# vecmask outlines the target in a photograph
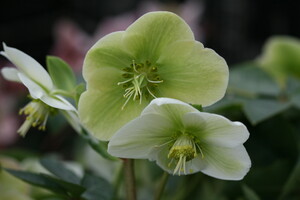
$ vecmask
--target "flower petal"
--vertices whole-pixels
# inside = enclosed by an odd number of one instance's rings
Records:
[[[123,32],[115,32],[107,35],[98,41],[88,52],[86,56],[84,61],[83,72],[83,77],[89,82],[89,78],[93,75],[95,71],[102,67],[113,67],[120,70],[126,67],[129,67],[133,59],[128,52],[127,53],[122,45]]]
[[[62,97],[58,95],[55,95],[51,96],[46,94],[40,97],[41,102],[42,101],[46,104],[52,107],[64,110],[67,110],[76,111],[76,110],[72,104],[67,101],[67,100]]]
[[[41,86],[36,83],[31,79],[24,74],[22,73],[18,73],[18,76],[22,83],[26,86],[29,91],[30,94],[32,98],[36,99],[40,99],[46,92],[45,91]]]
[[[124,158],[144,159],[148,158],[152,151],[161,148],[160,146],[171,140],[173,135],[174,131],[172,124],[168,119],[160,115],[156,114],[147,114],[149,115],[144,115],[135,119],[124,126],[112,137],[109,143],[108,150],[109,153],[114,156]]]
[[[175,52],[173,57],[161,57],[159,61],[159,73],[164,81],[159,88],[161,93],[165,96],[170,97],[194,104],[200,104],[204,106],[210,105],[221,99],[224,95],[228,84],[228,67],[224,59],[212,50],[204,47],[201,43],[195,43],[194,48],[190,55],[183,59],[173,59],[174,56],[181,56]]]
[[[175,14],[168,12],[160,11],[162,12],[151,12],[146,14],[141,17],[126,29],[124,39],[124,43],[130,52],[133,52],[134,56],[142,60],[146,60],[148,59],[155,62],[163,52],[165,46],[167,46],[170,44],[179,40],[194,40],[193,34],[189,26],[180,17]]]
[[[142,115],[148,114],[150,113],[154,113],[162,115],[168,118],[173,121],[174,125],[181,127],[182,127],[182,117],[185,113],[190,112],[197,112],[198,110],[188,104],[178,100],[169,98],[159,98],[152,100],[150,104],[143,110]]]
[[[93,74],[90,74],[89,77],[87,84],[87,89],[98,90],[103,92],[106,91],[111,90],[115,88],[117,88],[121,89],[122,87],[122,85],[118,85],[118,82],[125,81],[122,79],[122,75],[123,71],[112,67],[102,67],[95,70],[93,70]],[[120,93],[119,98],[123,98],[124,90],[123,88],[123,93],[121,90]]]
[[[206,167],[200,171],[204,172],[203,173],[216,178],[227,180],[241,180],[246,174],[248,172],[251,165],[251,161],[246,150],[242,144],[234,148],[230,148],[215,146],[208,144],[206,145],[201,145],[204,157],[203,161]]]
[[[4,52],[1,52],[1,54],[11,61],[18,68],[25,74],[36,82],[42,85],[49,90],[53,89],[53,84],[51,79],[48,73],[38,62],[28,55],[21,51],[15,48],[13,48],[6,46],[4,42],[3,44]]]
[[[126,99],[122,97],[123,91],[122,87],[110,91],[104,92],[97,90],[90,89],[82,94],[80,98],[78,107],[79,111],[79,116],[82,122],[90,131],[94,133],[97,138],[101,140],[109,140],[112,135],[119,129],[129,121],[133,119],[139,115],[144,107],[146,106],[147,102],[143,100],[140,105],[138,101],[129,100],[124,109],[122,111],[122,107],[125,103]]]
[[[42,101],[46,104],[52,107],[65,110],[76,110],[73,106],[72,104],[71,104],[61,96],[57,95],[50,96],[42,87],[37,84],[32,80],[22,73],[18,73],[19,77],[23,84],[27,87],[32,98],[36,99],[40,99]]]
[[[18,76],[19,71],[15,68],[9,67],[5,67],[1,69],[1,72],[3,76],[6,80],[18,82],[21,82]]]
[[[249,137],[249,133],[246,127],[242,123],[238,122],[233,122],[220,115],[213,114],[202,112],[194,112],[192,113],[186,113],[182,118],[184,125],[187,130],[195,135],[201,142],[208,143],[212,145],[227,147],[234,147],[244,143]]]

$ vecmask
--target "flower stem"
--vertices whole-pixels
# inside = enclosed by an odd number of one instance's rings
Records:
[[[155,200],[160,200],[162,196],[167,182],[169,175],[167,172],[164,172],[162,178],[161,176],[161,180],[160,180],[157,192],[155,196]]]
[[[123,159],[124,163],[124,171],[125,181],[127,197],[127,200],[136,200],[136,187],[135,183],[134,166],[134,160],[130,159]]]

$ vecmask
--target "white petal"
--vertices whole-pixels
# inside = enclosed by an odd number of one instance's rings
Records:
[[[46,92],[41,86],[37,84],[24,74],[22,73],[18,73],[18,76],[22,83],[26,86],[29,91],[30,95],[35,99],[40,99]]]
[[[18,73],[19,77],[22,82],[28,89],[32,98],[36,99],[40,99],[42,101],[46,104],[52,107],[64,110],[71,110],[76,111],[76,110],[73,105],[66,100],[62,97],[58,95],[50,95],[39,85],[33,81],[25,75],[21,73]]]
[[[199,111],[190,105],[181,101],[175,99],[167,98],[159,98],[152,100],[150,104],[144,109],[141,115],[143,115],[151,113],[156,113],[164,116],[172,121],[179,126],[183,125],[182,124],[182,117],[185,113],[190,112],[199,112]]]
[[[232,122],[224,117],[219,115],[202,112],[195,113],[188,113],[184,115],[183,120],[184,125],[188,131],[194,134],[200,141],[214,145],[226,147],[234,147],[239,145],[245,142],[249,138],[249,133],[246,127],[242,123],[238,122]]]
[[[165,145],[167,146],[166,142],[167,143],[172,141],[172,136],[174,133],[173,124],[166,118],[160,115],[156,114],[148,114],[139,117],[130,122],[120,129],[111,139],[108,146],[108,152],[112,155],[117,157],[126,158],[145,159],[150,157],[151,158],[150,154],[154,151],[160,148]]]
[[[240,180],[246,175],[249,170],[251,166],[251,161],[246,150],[243,145],[238,146],[234,148],[230,148],[214,146],[210,145],[201,145],[204,156],[204,159],[202,160],[205,164],[205,168],[200,171],[208,175],[219,179],[230,180]]]
[[[19,71],[15,68],[9,67],[5,67],[1,69],[1,72],[3,76],[6,80],[18,82],[21,82],[18,76]]]
[[[16,67],[20,69],[20,71],[24,73],[29,77],[42,85],[46,88],[50,90],[53,88],[53,84],[51,79],[47,71],[35,60],[30,56],[19,50],[15,48],[12,48],[7,46],[3,43],[4,52],[1,52],[1,54],[11,61]]]
[[[40,97],[41,102],[42,101],[46,104],[52,107],[64,110],[69,110],[76,111],[76,110],[73,105],[63,98],[63,97],[56,95],[51,96],[46,94]]]

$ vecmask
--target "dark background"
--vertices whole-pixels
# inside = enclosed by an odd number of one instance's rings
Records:
[[[260,53],[262,45],[269,36],[281,34],[300,37],[300,10],[299,1],[291,0],[199,0],[201,7],[204,11],[198,23],[199,27],[203,30],[201,38],[206,46],[214,49],[226,59],[229,64],[233,64],[242,61],[255,58]],[[9,45],[20,49],[38,60],[43,64],[45,56],[53,44],[53,26],[60,18],[67,18],[75,22],[82,29],[89,34],[93,34],[97,26],[105,17],[110,16],[118,15],[128,11],[135,12],[141,2],[138,0],[65,0],[29,0],[23,1],[19,0],[2,0],[0,4],[1,9],[0,16],[0,41],[4,41]],[[183,0],[179,1],[161,0],[160,3],[164,3],[168,9],[168,5],[182,4],[187,2]]]

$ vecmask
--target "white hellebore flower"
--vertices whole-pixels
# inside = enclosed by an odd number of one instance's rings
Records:
[[[55,87],[51,78],[47,71],[35,60],[31,57],[23,52],[17,49],[6,46],[3,42],[4,51],[1,51],[0,54],[4,56],[14,64],[18,68],[6,67],[2,68],[1,72],[4,78],[11,81],[19,82],[25,85],[29,91],[30,95],[33,100],[20,110],[20,114],[24,114],[27,115],[26,121],[23,124],[19,129],[18,132],[21,136],[25,136],[28,130],[32,126],[37,127],[41,130],[45,130],[45,125],[48,117],[51,112],[54,112],[58,109],[63,110],[66,115],[66,112],[69,118],[73,116],[76,109],[65,99],[56,93]]]
[[[187,104],[178,100],[166,98],[156,98],[143,111],[141,116],[128,123],[115,134],[110,141],[108,148],[108,152],[114,156],[123,158],[144,159],[155,160],[160,167],[164,170],[175,175],[190,174],[195,173],[200,171],[210,176],[221,179],[230,180],[239,180],[243,178],[249,170],[251,165],[251,161],[243,144],[249,138],[249,133],[244,125],[239,122],[233,122],[219,115],[202,112]]]

